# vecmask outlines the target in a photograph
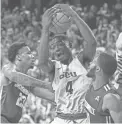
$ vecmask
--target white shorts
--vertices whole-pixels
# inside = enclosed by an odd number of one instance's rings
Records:
[[[90,120],[88,118],[76,120],[72,121],[73,120],[65,120],[57,117],[53,119],[55,120],[50,123],[53,124],[81,124],[83,123],[86,124],[84,123],[89,124]]]

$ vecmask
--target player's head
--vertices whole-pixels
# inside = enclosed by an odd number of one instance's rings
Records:
[[[19,64],[26,66],[24,67],[29,68],[33,66],[34,61],[34,57],[31,52],[30,48],[23,42],[18,42],[14,43],[9,47],[8,52],[8,60],[12,63],[16,64],[17,66],[18,64],[21,65]]]
[[[68,44],[68,40],[66,36],[64,35],[58,35],[54,37],[51,43],[51,49],[53,49],[54,57],[54,59],[63,63],[67,63],[68,60],[69,62],[69,58],[70,60],[72,56],[71,51],[69,48]]]
[[[110,55],[106,53],[103,52],[99,54],[99,55],[90,66],[91,67],[89,73],[93,72],[92,73],[92,76],[96,77],[100,78],[98,77],[103,77],[104,78],[105,77],[110,78],[115,72],[117,68],[117,63],[115,59]]]

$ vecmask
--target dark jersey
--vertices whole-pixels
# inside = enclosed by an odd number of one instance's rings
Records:
[[[6,118],[9,122],[14,123],[18,123],[18,122],[20,119],[22,115],[22,109],[24,105],[24,104],[26,101],[29,94],[29,87],[25,87],[20,84],[18,84],[13,82],[8,85],[4,86],[3,86],[1,98],[1,116]]]
[[[98,90],[94,90],[92,85],[86,94],[85,101],[85,105],[86,109],[89,113],[90,117],[90,123],[108,123],[112,122],[111,123],[113,122],[112,118],[111,118],[108,110],[104,111],[102,109],[103,97],[108,93],[112,93],[114,92],[108,84],[106,85],[105,85],[99,89]]]

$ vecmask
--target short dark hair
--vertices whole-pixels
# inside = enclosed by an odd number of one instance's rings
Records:
[[[103,53],[100,54],[98,58],[99,65],[100,67],[107,76],[111,77],[115,72],[117,68],[117,63],[116,59],[112,56],[108,54],[103,52]]]
[[[17,42],[13,43],[9,48],[8,51],[8,60],[13,63],[15,60],[16,56],[18,53],[18,52],[22,47],[27,46],[24,42]]]

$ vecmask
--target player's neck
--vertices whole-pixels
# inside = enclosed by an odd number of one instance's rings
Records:
[[[16,66],[16,70],[22,73],[26,74],[28,69],[27,68],[25,65],[20,64]]]
[[[74,48],[76,51],[80,51],[81,50],[80,45],[78,45]]]
[[[72,56],[70,58],[62,62],[61,63],[65,65],[69,65],[73,59]]]
[[[97,78],[96,78],[93,84],[94,90],[98,90],[99,89],[103,86],[109,82],[109,79],[101,77]]]

